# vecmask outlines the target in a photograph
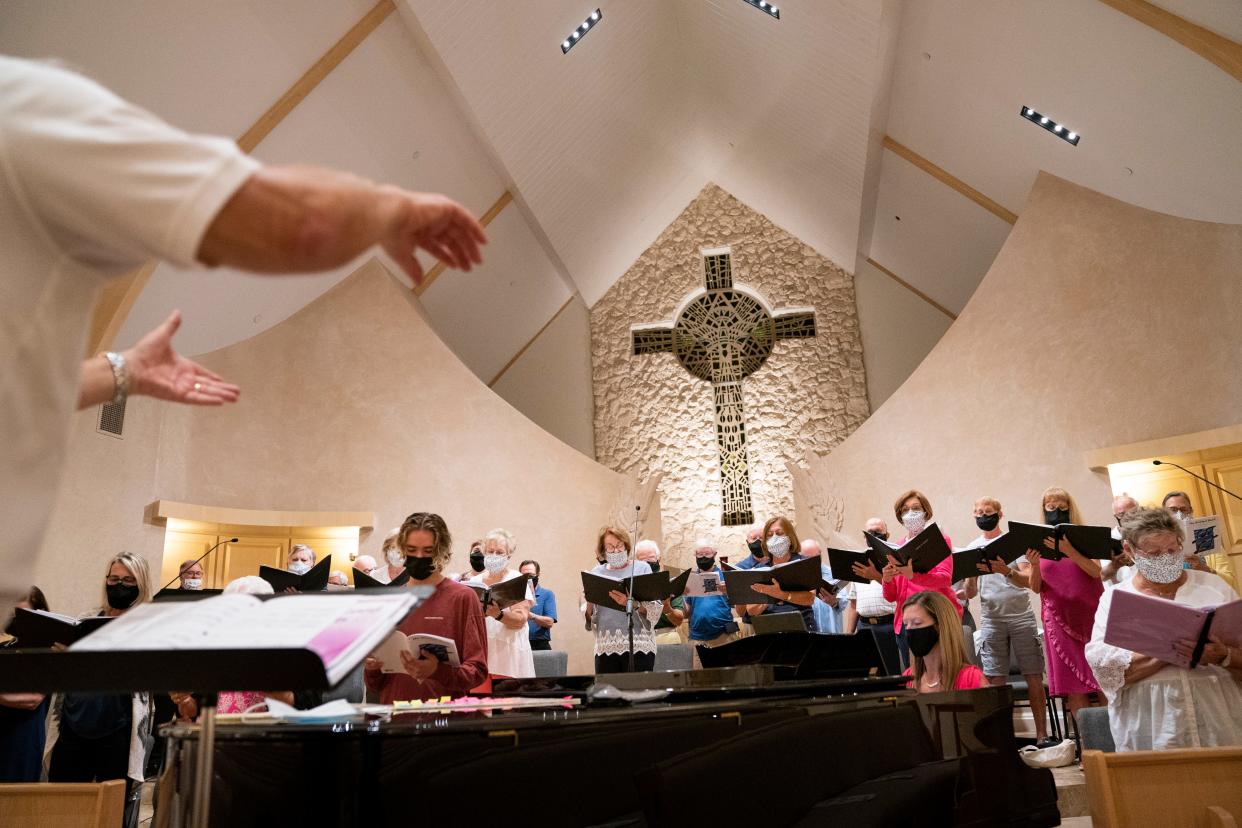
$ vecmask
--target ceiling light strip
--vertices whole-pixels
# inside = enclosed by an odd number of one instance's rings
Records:
[[[757,9],[766,13],[776,19],[780,20],[780,9],[765,0],[743,0],[749,5]]]
[[[561,50],[563,54],[567,54],[589,31],[599,24],[602,19],[602,11],[598,8],[569,35],[561,44]]]
[[[1027,106],[1022,106],[1019,114],[1025,119],[1039,126],[1076,147],[1082,137],[1075,131],[1071,130],[1063,124],[1059,123]]]

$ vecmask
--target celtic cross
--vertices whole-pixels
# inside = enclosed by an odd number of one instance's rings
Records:
[[[814,310],[805,307],[773,311],[759,293],[745,285],[733,283],[729,247],[702,250],[706,285],[686,295],[671,322],[632,325],[631,329],[633,355],[672,352],[688,372],[713,386],[723,505],[722,525],[731,526],[752,523],[753,517],[741,382],[764,364],[777,340],[816,336]]]

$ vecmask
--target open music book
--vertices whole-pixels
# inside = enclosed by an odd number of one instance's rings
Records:
[[[356,589],[381,589],[398,588],[403,586],[408,582],[410,577],[408,571],[403,570],[399,575],[390,582],[386,583],[364,573],[359,570],[353,570],[354,585]]]
[[[1212,632],[1235,647],[1242,645],[1242,598],[1216,607],[1192,607],[1169,600],[1146,595],[1119,588],[1112,591],[1104,639],[1105,643],[1153,657],[1184,668],[1192,668],[1197,665],[1209,636]],[[1173,650],[1173,642],[1187,640],[1198,642],[1190,659],[1180,656]]]
[[[484,608],[490,603],[502,608],[527,600],[533,600],[533,592],[529,585],[531,580],[531,575],[522,574],[518,577],[508,579],[489,587],[476,583],[467,582],[465,585],[473,589],[480,598]]]
[[[43,610],[33,610],[19,607],[6,632],[15,638],[14,647],[23,649],[51,647],[55,644],[70,645],[101,628],[113,619],[108,616],[94,616],[78,618]]]
[[[1183,546],[1183,552],[1188,556],[1192,554],[1204,555],[1211,554],[1221,551],[1219,524],[1219,518],[1216,514],[1191,518],[1185,526],[1187,531]]]
[[[808,557],[769,568],[765,567],[748,570],[733,570],[725,572],[725,581],[729,604],[734,605],[776,603],[778,599],[752,590],[752,585],[779,583],[781,589],[787,592],[815,591],[819,588],[821,581],[821,564],[819,559]]]
[[[982,546],[953,551],[953,566],[952,581],[955,583],[963,579],[988,574],[979,570],[978,564],[991,560],[1000,560],[1007,564],[1012,564],[1025,555],[1026,549],[1021,542],[1021,538],[1005,533]]]
[[[1085,557],[1100,560],[1110,560],[1115,550],[1110,527],[1069,524],[1059,524],[1055,526],[1040,524],[1028,524],[1009,520],[1008,531],[1002,538],[1013,537],[1008,543],[1019,544],[1024,555],[1027,549],[1036,549],[1044,559],[1056,561],[1067,557],[1055,546],[1063,536]],[[1054,545],[1051,549],[1043,543],[1046,538],[1054,539]]]
[[[372,594],[277,595],[264,600],[248,594],[223,595],[193,602],[142,603],[70,647],[70,652],[198,651],[227,650],[249,651],[303,649],[314,653],[321,660],[328,683],[334,685],[376,648],[417,603],[434,591],[431,587]]]
[[[328,585],[331,567],[331,556],[326,556],[307,572],[301,575],[286,570],[260,565],[259,576],[271,584],[275,592],[279,593],[284,592],[291,587],[300,592],[319,592],[325,590]]]
[[[926,574],[952,553],[939,527],[933,520],[927,524],[922,531],[901,546],[887,542],[870,533],[865,533],[869,548],[879,557],[892,557],[900,567],[912,562],[914,574]],[[882,570],[887,559],[876,568]]]
[[[625,604],[618,604],[612,600],[608,593],[614,590],[625,594],[629,588],[629,581],[633,581],[632,596],[635,602],[661,601],[672,596],[668,571],[662,570],[627,578],[613,578],[588,572],[581,572],[584,593],[588,602],[615,610],[625,611]]]
[[[382,673],[405,673],[400,653],[404,651],[414,657],[420,649],[426,654],[434,657],[455,667],[460,666],[460,659],[456,644],[452,639],[429,634],[420,634],[406,635],[399,630],[393,630],[371,655],[383,663]]]

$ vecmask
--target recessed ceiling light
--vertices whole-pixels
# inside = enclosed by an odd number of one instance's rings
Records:
[[[1059,123],[1027,106],[1023,106],[1020,111],[1020,115],[1025,119],[1040,126],[1051,133],[1075,146],[1079,143],[1080,135],[1074,131],[1069,131],[1065,125]]]
[[[568,38],[561,43],[562,54],[566,53],[578,43],[585,34],[600,22],[602,18],[602,14],[600,9],[596,9],[589,17],[574,30]]]
[[[780,13],[778,8],[772,5],[765,0],[743,0],[749,5],[766,13],[776,19],[780,19]]]

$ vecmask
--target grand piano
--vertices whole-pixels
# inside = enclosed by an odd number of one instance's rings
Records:
[[[511,826],[907,826],[1058,825],[1056,794],[1050,771],[1027,768],[1017,757],[1008,687],[920,696],[905,688],[905,679],[884,675],[866,638],[782,633],[742,640],[734,650],[710,654],[734,666],[659,673],[498,681],[494,696],[575,700],[575,706],[480,712],[398,712],[390,718],[324,725],[219,724],[216,728],[210,824],[222,826],[370,826],[484,824]],[[200,732],[194,725],[168,727],[170,754],[158,791],[157,826],[187,824]]]

